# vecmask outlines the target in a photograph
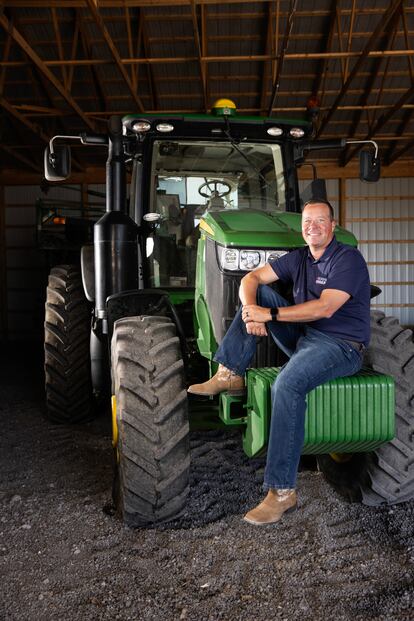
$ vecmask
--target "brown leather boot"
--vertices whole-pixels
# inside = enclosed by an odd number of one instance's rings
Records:
[[[192,394],[209,396],[213,396],[225,391],[229,391],[229,394],[236,395],[244,394],[245,390],[245,385],[244,378],[234,373],[222,365],[220,364],[216,373],[211,379],[201,384],[196,384],[192,385],[188,388],[188,392]]]
[[[258,525],[262,525],[274,523],[279,521],[285,513],[296,510],[297,506],[297,496],[294,489],[288,489],[286,490],[269,490],[269,491],[266,497],[258,506],[247,513],[243,519],[251,524]]]

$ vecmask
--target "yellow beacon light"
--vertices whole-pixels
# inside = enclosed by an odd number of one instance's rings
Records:
[[[229,99],[223,98],[216,100],[212,107],[212,113],[218,116],[235,116],[236,112],[236,106],[233,101]]]

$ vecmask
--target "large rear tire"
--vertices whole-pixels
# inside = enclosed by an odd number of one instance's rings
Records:
[[[319,466],[329,482],[342,494],[353,500],[361,499],[363,503],[372,506],[400,503],[414,498],[414,346],[412,330],[402,328],[397,319],[393,317],[386,317],[382,312],[374,311],[371,316],[371,342],[366,354],[364,364],[377,372],[392,376],[395,381],[396,406],[395,413],[395,436],[393,440],[381,446],[374,452],[367,454],[357,454],[342,463],[327,455],[318,457]]]
[[[179,340],[173,323],[166,317],[141,316],[121,319],[115,322],[112,343],[112,383],[116,402],[115,451],[117,459],[114,489],[114,500],[118,510],[127,526],[135,527],[164,522],[177,516],[184,509],[189,489],[189,429],[184,368]]]
[[[48,281],[45,310],[45,386],[47,410],[46,415],[51,421],[59,423],[78,423],[91,418],[92,406],[92,397],[90,359],[90,339],[91,317],[90,306],[84,294],[80,272],[76,265],[62,265],[51,269]]]

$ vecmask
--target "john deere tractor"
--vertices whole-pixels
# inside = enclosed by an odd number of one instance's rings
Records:
[[[242,275],[304,244],[300,223],[301,198],[298,189],[297,170],[310,150],[345,147],[345,141],[312,141],[312,126],[305,121],[239,116],[232,101],[218,102],[210,115],[142,114],[110,119],[107,134],[73,136],[82,143],[99,145],[107,151],[106,213],[94,224],[94,243],[83,245],[78,265],[61,265],[52,269],[47,290],[45,332],[46,395],[49,417],[56,422],[79,422],[91,416],[98,398],[112,402],[114,455],[116,459],[114,496],[120,514],[128,525],[136,526],[167,521],[185,509],[189,477],[189,422],[206,427],[219,424],[241,427],[244,452],[253,457],[266,451],[271,412],[270,388],[284,359],[271,339],[259,338],[256,358],[247,373],[247,391],[244,397],[223,394],[216,398],[187,399],[186,385],[204,380],[216,370],[213,356],[239,306],[238,289]],[[372,315],[373,334],[364,369],[358,375],[329,382],[309,394],[304,453],[317,455],[319,466],[333,484],[350,497],[372,505],[401,502],[414,496],[413,403],[414,351],[411,332],[401,328],[396,320],[377,312]],[[56,136],[45,151],[45,174],[50,182],[70,177],[70,148]],[[361,155],[361,174],[369,182],[379,177],[379,162],[370,145]],[[339,226],[335,234],[340,241],[356,247],[357,239]],[[310,185],[310,195],[323,199],[324,185],[318,179]]]

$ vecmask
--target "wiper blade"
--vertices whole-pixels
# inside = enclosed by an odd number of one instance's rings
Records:
[[[231,144],[236,150],[245,160],[249,165],[256,173],[261,181],[265,184],[261,187],[266,187],[270,185],[260,171],[250,159],[239,147],[235,140],[231,134],[229,120],[227,117],[224,117],[226,128],[224,132]]]

